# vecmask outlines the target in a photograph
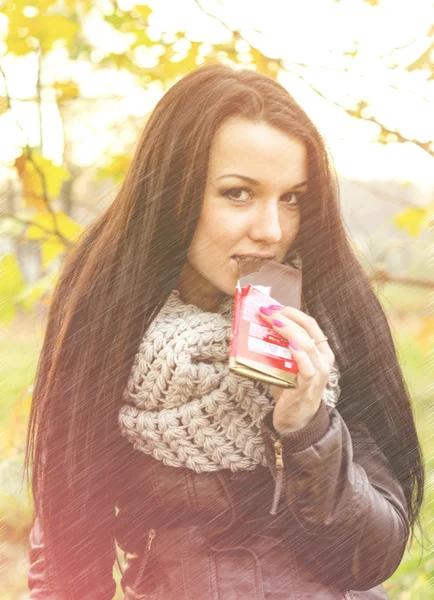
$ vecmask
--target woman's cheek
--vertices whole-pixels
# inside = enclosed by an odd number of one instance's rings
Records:
[[[204,224],[206,233],[205,237],[208,242],[208,248],[211,252],[211,243],[213,247],[212,251],[216,253],[221,259],[228,258],[237,248],[239,241],[242,237],[243,225],[243,221],[238,213],[232,209],[223,208],[222,210],[214,212],[208,215]]]

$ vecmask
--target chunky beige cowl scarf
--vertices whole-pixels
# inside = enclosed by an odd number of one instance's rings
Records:
[[[231,373],[228,369],[228,357],[233,307],[233,298],[229,297],[220,307],[219,312],[205,312],[196,306],[182,302],[178,291],[174,290],[141,341],[123,397],[125,401],[119,412],[119,423],[122,433],[137,449],[172,467],[187,467],[199,473],[227,469],[234,471],[254,469],[258,465],[266,465],[264,445],[260,429],[260,422],[274,406],[270,385]],[[339,373],[336,366],[331,373],[323,397],[326,404],[334,407],[339,395]]]

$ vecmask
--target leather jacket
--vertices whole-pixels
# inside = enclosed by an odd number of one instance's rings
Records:
[[[265,443],[268,466],[236,473],[226,470],[200,474],[186,468],[169,467],[135,449],[128,441],[129,460],[134,461],[135,481],[119,485],[114,537],[124,554],[121,583],[125,600],[220,600],[357,599],[372,600],[388,597],[381,584],[393,574],[402,559],[409,533],[403,491],[385,457],[362,424],[349,428],[337,409],[329,409],[323,402],[313,420],[299,431],[278,436],[272,425],[272,410],[261,423]],[[62,593],[47,589],[44,573],[43,533],[36,517],[30,536],[30,566],[28,578],[31,600],[62,600]],[[112,600],[116,587],[112,574],[116,555],[113,539],[104,556],[99,557],[99,572],[88,583],[82,600]],[[273,499],[278,503],[274,514],[269,514]]]

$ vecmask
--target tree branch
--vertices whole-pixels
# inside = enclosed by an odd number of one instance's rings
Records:
[[[5,89],[5,93],[9,109],[12,109],[12,100],[9,91],[6,75],[0,63],[0,74],[2,75],[4,82]],[[18,120],[15,114],[13,112],[13,117],[18,128],[19,128],[23,135],[27,146],[29,146],[29,140],[21,124]]]
[[[339,74],[349,74],[358,78],[376,82],[374,78],[364,73],[353,73],[349,67],[347,67],[340,69],[326,65],[322,65],[320,64],[316,65],[299,62],[291,62],[291,66],[299,66],[306,70],[311,69],[318,69]],[[416,97],[417,99],[422,100],[426,103],[434,106],[434,103],[426,97],[419,94],[407,88],[397,86],[389,82],[385,82],[384,85],[388,88],[395,91],[412,95]],[[282,69],[287,71],[287,67],[284,66],[284,62],[278,60]],[[275,60],[274,58],[269,60]],[[365,118],[361,116],[360,118]]]
[[[37,80],[36,84],[37,98],[38,112],[39,126],[40,148],[41,154],[43,154],[43,126],[42,107],[41,86],[42,64],[42,50],[39,44],[38,53],[38,59]]]
[[[308,85],[319,96],[330,103],[331,103],[343,110],[350,116],[364,121],[371,122],[377,125],[385,135],[391,135],[396,136],[398,142],[403,143],[407,142],[412,143],[426,152],[431,156],[434,157],[434,150],[431,142],[422,142],[419,140],[408,138],[402,135],[399,131],[390,129],[373,116],[364,116],[359,113],[361,112],[349,108],[335,100],[325,95],[321,90],[311,83],[306,82],[305,78],[298,73],[285,69]]]
[[[5,213],[0,215],[0,219],[11,219],[27,227],[31,227],[31,226],[39,228],[43,232],[47,234],[47,236],[51,236],[53,235],[53,231],[49,229],[38,223],[33,222],[33,221],[21,218],[13,214]],[[44,239],[47,240],[49,239],[49,237]],[[22,234],[21,232],[20,238]]]
[[[28,160],[33,166],[40,178],[42,187],[42,195],[47,211],[51,214],[53,223],[53,231],[51,231],[51,235],[56,235],[67,247],[71,243],[61,233],[58,227],[56,216],[51,206],[47,188],[45,175],[33,158],[32,151],[29,140],[23,128],[14,114],[14,119],[18,127],[22,132],[26,142],[23,149],[26,154]],[[0,72],[4,80],[5,92],[8,104],[11,109],[11,101],[5,73],[1,65],[0,66]],[[39,125],[42,127],[41,120]],[[42,136],[41,138],[41,144],[42,142]],[[32,224],[36,225],[38,224],[34,223]]]
[[[415,278],[397,275],[392,275],[388,273],[381,267],[377,267],[373,273],[369,277],[371,281],[384,284],[387,283],[396,283],[402,285],[408,285],[416,287],[420,287],[428,289],[434,289],[434,280]]]
[[[408,142],[413,143],[433,157],[434,157],[434,150],[431,142],[422,142],[418,140],[406,138],[399,131],[391,130],[373,116],[365,116],[354,110],[325,95],[317,86],[307,81],[303,75],[297,72],[292,68],[287,66],[283,60],[271,58],[263,54],[261,50],[241,33],[239,30],[232,30],[221,17],[212,13],[203,7],[200,0],[193,0],[201,11],[221,24],[235,38],[241,38],[257,51],[261,53],[266,58],[275,61],[279,68],[299,78],[304,84],[309,86],[317,95],[343,110],[349,115],[356,118],[376,124],[386,136],[391,135],[396,136],[396,141],[401,143]],[[306,69],[311,67],[303,63],[292,63],[292,67],[300,66]],[[408,90],[402,90],[390,84],[386,84],[390,87],[399,91],[412,92]],[[335,69],[329,67],[321,66],[323,69],[335,71]],[[336,72],[351,72],[347,69],[341,71],[336,69]],[[429,102],[426,98],[422,97],[422,99]]]
[[[47,210],[50,214],[52,218],[53,226],[53,230],[51,233],[56,235],[63,243],[66,247],[70,246],[70,242],[63,235],[59,230],[57,221],[55,213],[50,203],[50,201],[47,188],[47,184],[45,175],[39,166],[33,158],[31,148],[27,146],[26,150],[27,158],[31,163],[35,169],[40,178],[42,187],[42,197]]]

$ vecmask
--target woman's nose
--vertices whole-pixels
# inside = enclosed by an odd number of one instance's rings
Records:
[[[273,203],[270,203],[255,212],[254,220],[251,225],[250,237],[256,241],[261,241],[271,245],[280,242],[282,235],[278,206]]]

